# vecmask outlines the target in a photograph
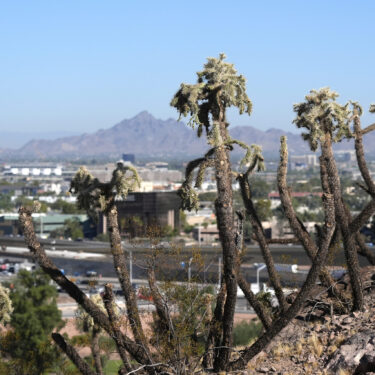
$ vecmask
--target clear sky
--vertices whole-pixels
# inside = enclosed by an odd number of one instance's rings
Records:
[[[340,93],[341,102],[351,99],[360,101],[366,110],[371,102],[375,102],[375,46],[375,1],[316,1],[228,1],[210,0],[202,1],[80,0],[10,1],[2,0],[0,4],[0,125],[1,131],[44,132],[58,131],[89,132],[109,127],[146,109],[158,118],[177,118],[177,113],[168,104],[181,82],[196,82],[195,72],[201,69],[206,57],[225,52],[228,58],[247,79],[248,93],[253,102],[253,113],[251,117],[237,115],[232,110],[229,117],[234,125],[251,125],[264,130],[273,127],[294,131],[292,105],[303,99],[310,89],[328,86]],[[372,121],[367,114],[363,120]]]

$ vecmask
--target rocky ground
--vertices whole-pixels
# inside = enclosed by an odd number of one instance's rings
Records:
[[[248,366],[247,370],[240,374],[278,374],[283,375],[316,374],[328,375],[333,374],[344,375],[375,374],[375,267],[367,267],[362,269],[362,277],[365,293],[366,309],[361,312],[344,312],[345,304],[341,304],[329,297],[324,289],[317,287],[313,293],[314,297],[307,301],[304,309],[264,352],[260,353]],[[349,296],[349,281],[346,275],[337,285],[343,294]]]

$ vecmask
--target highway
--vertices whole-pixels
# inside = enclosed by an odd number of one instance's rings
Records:
[[[56,255],[60,251],[72,251],[80,253],[89,253],[91,258],[95,258],[94,254],[110,255],[110,248],[108,243],[96,241],[75,241],[61,240],[41,239],[40,241],[46,250],[56,251]],[[272,252],[276,263],[294,263],[300,265],[310,265],[310,261],[301,245],[289,244],[291,245],[269,245]],[[258,245],[254,244],[252,245],[247,245],[243,259],[243,263],[262,263],[263,259]],[[151,253],[151,249],[149,245],[145,243],[131,243],[125,242],[124,249],[142,257],[149,255]],[[0,246],[25,248],[24,237],[18,237],[0,236]],[[221,246],[209,246],[203,245],[200,249],[201,254],[207,259],[221,256]],[[198,245],[192,246],[177,245],[179,252],[181,256],[190,255],[198,249]],[[339,266],[345,263],[343,251],[338,251],[331,264]],[[171,247],[165,242],[158,248],[160,253],[170,253],[177,248],[174,245]],[[365,266],[366,262],[361,256],[360,261]],[[369,248],[375,253],[375,246]]]
[[[59,303],[58,306],[59,309],[62,313],[62,318],[66,319],[73,318],[76,316],[77,303],[73,302],[69,302],[67,303]],[[247,302],[244,298],[238,298],[236,306],[236,313],[247,314],[255,314],[254,309],[250,308]],[[141,312],[148,312],[155,311],[155,306],[151,302],[143,301],[138,301],[138,307]],[[125,307],[125,303],[119,299],[115,301],[120,311],[123,311]]]
[[[176,248],[165,245],[157,249],[158,255],[155,263],[157,279],[161,281],[171,279],[186,282],[188,278],[189,269],[188,265],[191,258],[195,258],[191,263],[191,279],[196,282],[217,284],[220,274],[221,248],[217,246],[203,247],[198,251],[197,247],[188,247]],[[85,275],[87,271],[93,270],[103,277],[116,277],[108,244],[92,241],[60,241],[42,240],[46,251],[56,265],[70,275]],[[303,248],[299,245],[270,245],[273,254],[275,263],[282,264],[296,264],[305,272],[291,273],[285,272],[281,274],[282,280],[286,286],[297,286],[303,282],[310,262]],[[132,279],[146,279],[148,267],[153,260],[151,256],[153,250],[143,244],[136,245],[125,243],[124,247],[128,260],[128,266],[132,269]],[[255,245],[247,246],[242,261],[242,270],[247,281],[254,283],[256,279],[256,269],[252,264],[257,263],[264,263],[260,249]],[[26,248],[22,237],[0,237],[0,246],[6,246],[7,251],[0,251],[0,257],[5,258],[12,256],[31,259],[30,251]],[[330,264],[336,266],[341,266],[345,264],[344,251],[338,251]],[[264,269],[259,274],[261,283],[268,281],[267,273]],[[363,257],[359,257],[361,265],[367,265],[367,261]],[[130,254],[132,259],[130,267]],[[374,246],[370,250],[375,251]]]
[[[89,283],[94,280],[98,287],[108,282],[113,283],[115,290],[119,288],[110,253],[109,245],[92,241],[58,241],[44,240],[44,248],[55,264],[68,275],[74,275],[80,282],[80,287],[87,293],[89,289]],[[157,280],[161,281],[170,279],[184,282],[188,282],[188,266],[190,259],[197,255],[195,247],[186,247],[179,250],[165,246],[158,249],[159,254],[156,263]],[[285,287],[300,286],[305,277],[310,263],[302,247],[298,245],[272,245],[271,249],[276,263],[287,264],[298,264],[298,273],[286,272],[280,272],[282,281]],[[220,275],[221,253],[221,247],[203,247],[197,259],[191,262],[191,281],[203,284],[217,284]],[[124,244],[124,248],[128,259],[132,258],[131,266],[129,261],[128,266],[131,271],[133,283],[146,284],[147,268],[150,263],[152,250],[143,245]],[[21,261],[25,259],[32,261],[31,252],[26,248],[22,238],[0,237],[0,246],[6,246],[6,250],[0,251],[0,256],[3,260],[7,258],[11,260]],[[263,263],[263,258],[257,245],[247,246],[243,260],[242,271],[248,282],[255,283],[257,277],[254,263]],[[75,317],[76,303],[68,300],[58,304],[64,318]],[[253,313],[244,297],[238,297],[236,308],[236,313]],[[332,264],[338,266],[345,264],[344,253],[340,251],[334,258]],[[139,309],[145,311],[151,311],[154,307],[150,302],[139,300]],[[266,271],[262,270],[259,274],[259,282],[267,282],[268,276]],[[85,277],[87,271],[96,271],[98,276],[94,278]],[[126,308],[121,297],[115,300],[121,310]],[[366,264],[363,258],[360,258],[362,265]],[[64,297],[64,292],[59,294]],[[4,277],[0,275],[0,281]]]

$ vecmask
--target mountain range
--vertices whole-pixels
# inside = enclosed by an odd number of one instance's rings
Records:
[[[154,118],[148,111],[144,111],[130,119],[126,119],[107,129],[102,129],[90,134],[84,134],[77,136],[62,137],[53,140],[37,139],[29,141],[19,149],[6,149],[0,150],[0,160],[71,160],[85,158],[118,158],[124,153],[135,154],[136,158],[151,159],[157,158],[167,160],[175,159],[180,160],[187,160],[194,156],[201,155],[206,151],[208,147],[204,137],[198,138],[195,131],[183,123],[172,119],[162,120]],[[274,128],[264,131],[248,126],[230,127],[230,134],[232,138],[238,139],[248,144],[258,144],[262,146],[264,154],[270,157],[276,157],[278,153],[281,135],[286,135],[288,139],[288,146],[291,154],[302,154],[310,152],[307,144],[302,140],[301,135]],[[375,135],[371,133],[366,136],[365,145],[370,152],[369,146],[375,144]],[[337,147],[342,150],[353,150],[353,142],[344,141]]]

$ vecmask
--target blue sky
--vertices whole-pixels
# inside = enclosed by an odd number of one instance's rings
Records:
[[[4,131],[36,133],[55,131],[88,132],[109,127],[123,119],[132,117],[142,110],[147,110],[159,118],[177,118],[177,113],[168,104],[181,82],[196,82],[195,72],[201,69],[207,56],[216,56],[223,51],[247,79],[248,94],[253,102],[253,113],[251,117],[237,115],[234,111],[229,111],[232,125],[251,125],[264,130],[275,127],[294,132],[292,104],[303,99],[310,89],[328,86],[339,92],[341,102],[351,99],[359,100],[366,110],[375,99],[374,1],[256,1],[129,1],[67,0],[0,1],[0,128]],[[364,122],[375,120],[366,114]]]

